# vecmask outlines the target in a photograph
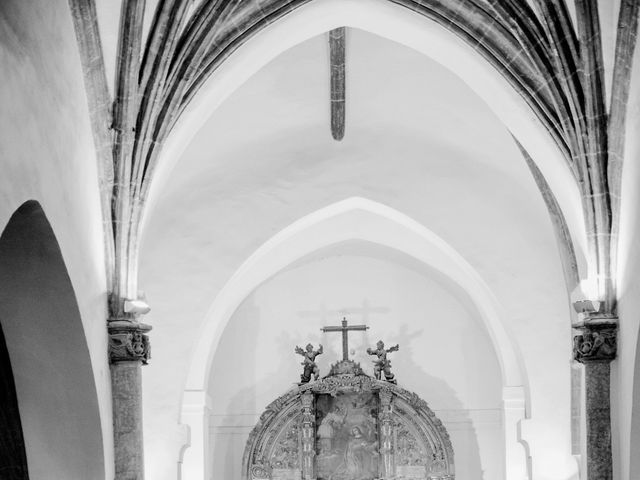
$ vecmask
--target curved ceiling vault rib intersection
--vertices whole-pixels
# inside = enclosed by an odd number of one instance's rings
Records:
[[[280,45],[277,54],[283,51],[302,40],[301,38],[291,41],[292,31],[296,29],[295,25],[288,24],[285,28],[281,26],[288,23],[290,18],[298,16],[298,11],[304,20],[297,19],[299,29],[302,22],[306,28],[305,32],[310,29],[309,21],[312,21],[311,27],[316,29],[308,36],[313,36],[336,26],[325,21],[324,29],[318,30],[319,26],[314,23],[315,19],[323,14],[327,17],[327,6],[332,2],[325,2],[321,4],[325,7],[325,11],[316,8],[320,3],[313,2],[307,7],[297,9],[295,15],[289,15],[284,19],[278,22],[278,26],[281,30],[277,33],[271,32],[276,27],[271,27],[265,30],[271,31],[267,37],[262,33],[257,40],[249,39],[246,43],[247,47],[240,48],[242,55],[234,53],[224,64],[220,66],[219,74],[209,76],[208,82],[216,84],[213,87],[210,85],[199,87],[201,91],[207,91],[203,93],[204,99],[200,96],[195,114],[193,110],[193,102],[184,107],[189,109],[186,114],[180,117],[180,125],[176,126],[163,146],[162,156],[158,161],[161,167],[156,174],[153,184],[153,193],[151,193],[151,203],[153,203],[153,197],[158,195],[158,186],[163,184],[162,176],[171,166],[175,160],[180,157],[180,148],[175,145],[177,141],[175,137],[180,137],[180,143],[189,143],[188,132],[185,139],[184,134],[186,130],[193,131],[197,131],[201,126],[197,121],[189,120],[188,127],[185,127],[184,118],[203,117],[201,103],[209,105],[209,109],[216,108],[229,92],[219,93],[220,90],[224,90],[224,86],[220,88],[220,84],[230,83],[227,81],[213,81],[217,78],[219,79],[232,77],[236,85],[240,84],[261,67],[265,62],[256,66],[249,72],[243,71],[238,73],[242,68],[228,65],[243,64],[244,70],[249,69],[245,65],[251,63],[260,63],[255,59],[256,55],[250,55],[245,51],[248,49],[253,51],[260,50],[261,55],[266,56],[271,55],[269,59],[276,55],[264,48],[265,43],[274,42],[274,36],[281,36],[286,35],[289,43],[284,46]],[[404,27],[406,27],[407,15],[411,15],[422,20],[424,16],[416,16],[410,13],[407,9],[396,6],[391,2],[373,2],[368,6],[366,11],[361,11],[363,4],[357,4],[360,10],[357,16],[343,5],[356,5],[356,2],[342,1],[340,4],[342,8],[333,8],[338,12],[337,17],[331,20],[345,22],[350,26],[373,32],[386,38],[402,43],[423,53],[428,56],[433,57],[433,51],[425,51],[420,45],[416,45],[416,42],[428,45],[433,38],[433,33],[424,35],[424,22],[420,20],[421,26],[412,25],[415,29],[420,29],[421,38],[418,40],[411,38],[412,34],[405,34],[406,28],[398,28],[404,21]],[[564,216],[575,224],[563,229],[573,232],[573,241],[577,243],[579,249],[582,253],[584,242],[581,237],[584,233],[584,227],[581,221],[580,207],[572,208],[574,204],[572,202],[570,208],[567,208],[567,204],[565,199],[565,203],[560,202],[570,214]],[[575,187],[575,197],[579,198],[578,190],[571,176],[570,169],[566,167],[566,174],[559,175],[557,172],[553,174],[558,176],[559,180],[554,184],[556,191],[559,189],[564,196],[573,198],[573,190]],[[388,24],[395,24],[396,33],[389,30],[380,30],[380,25],[376,25],[375,15],[373,16],[374,20],[361,20],[371,15],[374,5],[380,6],[387,5],[387,8],[381,10],[376,14],[379,16],[386,15],[385,29]],[[487,101],[491,101],[490,92],[491,88],[496,88],[495,85],[489,87],[489,93],[483,91],[484,95],[480,94]],[[399,12],[401,11],[405,12],[405,18],[396,18],[390,14]],[[211,95],[210,92],[218,90],[218,98],[210,99]],[[437,59],[451,69],[451,60],[448,64],[441,59]],[[538,151],[536,157],[539,159],[545,156]],[[567,237],[558,238],[561,242],[572,237]],[[535,139],[529,142],[527,146],[531,146],[532,142],[536,144]],[[525,118],[524,123],[531,122],[531,119]],[[572,193],[568,194],[561,190],[570,190]],[[555,212],[551,212],[552,219],[556,217]],[[472,81],[467,74],[466,81]],[[546,157],[554,157],[552,152],[550,156],[547,153]],[[402,37],[399,34],[399,30],[403,30]],[[148,212],[151,207],[147,206],[146,211]],[[572,250],[571,246],[565,250]],[[337,12],[332,12],[335,17]],[[542,130],[538,135],[543,135]],[[444,39],[438,39],[441,43]],[[312,7],[317,9],[312,11]],[[306,23],[303,22],[306,17]],[[279,42],[282,43],[282,37]],[[548,163],[554,163],[547,160]],[[449,38],[446,42],[450,42]],[[579,217],[577,221],[575,217]],[[460,72],[455,72],[461,75]],[[174,133],[177,131],[181,133]]]

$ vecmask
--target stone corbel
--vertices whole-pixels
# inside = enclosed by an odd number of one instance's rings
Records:
[[[109,342],[109,359],[111,364],[126,361],[140,361],[143,365],[147,364],[150,357],[150,344],[149,339],[146,333],[150,331],[152,327],[141,322],[125,320],[116,320],[108,322]]]
[[[610,362],[615,359],[617,352],[617,323],[615,317],[603,316],[597,317],[587,317],[584,322],[573,326],[582,333],[574,336],[573,343],[573,356],[575,360],[581,363],[594,362]]]

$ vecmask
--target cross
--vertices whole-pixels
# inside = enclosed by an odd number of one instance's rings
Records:
[[[363,325],[354,325],[348,326],[346,318],[343,318],[341,326],[329,326],[321,328],[321,332],[342,332],[342,338],[343,360],[348,360],[348,331],[365,331],[370,327]]]

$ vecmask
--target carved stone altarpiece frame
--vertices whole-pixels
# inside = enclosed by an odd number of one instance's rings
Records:
[[[243,480],[401,480],[454,480],[453,448],[446,429],[424,400],[417,395],[391,383],[377,380],[363,373],[359,365],[350,360],[342,360],[333,366],[329,375],[318,381],[294,387],[269,405],[261,416],[247,442],[243,460]]]

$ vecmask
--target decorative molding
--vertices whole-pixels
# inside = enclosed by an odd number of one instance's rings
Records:
[[[148,336],[144,334],[151,330],[150,326],[139,322],[122,320],[110,321],[108,325],[109,337],[109,357],[110,363],[114,363],[126,361],[141,361],[143,365],[147,364],[150,357],[150,344]]]

